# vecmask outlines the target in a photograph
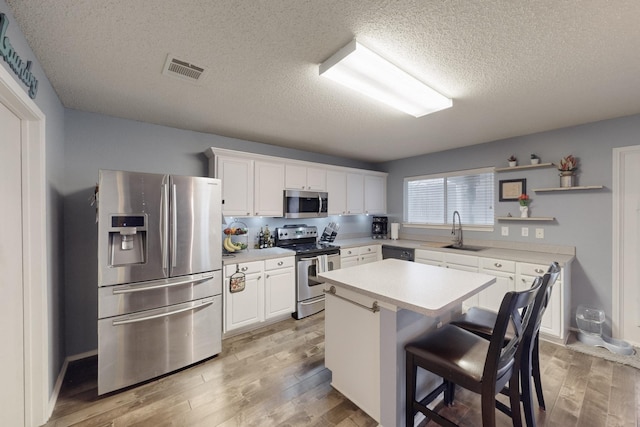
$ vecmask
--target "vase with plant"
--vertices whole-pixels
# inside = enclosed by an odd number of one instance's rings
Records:
[[[530,202],[530,198],[527,194],[523,193],[518,198],[518,199],[520,206],[520,217],[523,218],[527,218],[529,215],[528,208],[529,210],[528,206]]]
[[[568,187],[572,187],[574,185],[575,173],[578,167],[578,161],[573,155],[569,155],[561,159],[558,168],[560,172],[560,187],[564,188]]]
[[[539,164],[540,160],[540,158],[535,154],[531,154],[530,158],[532,166],[533,165]]]
[[[509,168],[510,167],[515,167],[517,164],[517,160],[516,156],[512,154],[508,159]]]

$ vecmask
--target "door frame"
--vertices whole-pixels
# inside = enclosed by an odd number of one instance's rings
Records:
[[[23,223],[23,290],[24,346],[25,426],[36,426],[44,424],[51,413],[49,402],[49,370],[48,365],[49,345],[48,322],[47,251],[46,224],[47,220],[46,185],[45,116],[32,99],[26,93],[5,67],[0,66],[0,101],[21,120],[22,217]]]
[[[612,222],[613,226],[612,271],[612,336],[622,339],[626,338],[622,336],[624,329],[624,310],[622,310],[625,294],[624,295],[625,284],[623,283],[624,277],[621,273],[624,267],[623,254],[622,228],[623,224],[623,196],[622,191],[624,171],[622,169],[625,155],[634,152],[640,152],[640,145],[615,148],[613,150],[613,163],[612,167],[613,173],[613,209]]]

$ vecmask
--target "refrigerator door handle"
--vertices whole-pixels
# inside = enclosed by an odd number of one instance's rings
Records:
[[[142,286],[141,285],[129,287],[122,289],[114,289],[112,293],[113,295],[134,293],[171,287],[176,286],[208,280],[214,277],[214,273],[209,273],[207,274],[203,274],[199,277],[195,277],[191,276],[185,279],[175,281],[171,282],[164,281],[150,282]]]
[[[169,226],[168,220],[169,208],[168,202],[167,200],[169,196],[168,193],[168,188],[169,188],[167,184],[162,184],[161,199],[160,227],[161,239],[161,246],[162,266],[163,270],[167,271],[168,265],[168,248]]]
[[[177,266],[177,228],[177,203],[176,186],[177,185],[173,184],[171,190],[171,248],[171,266],[172,268]]]
[[[210,299],[212,300],[205,301],[200,304],[179,309],[169,312],[146,316],[124,320],[118,321],[113,320],[112,325],[117,326],[135,323],[151,320],[159,318],[171,316],[177,314],[188,311],[190,311],[210,305],[214,303],[214,299]]]

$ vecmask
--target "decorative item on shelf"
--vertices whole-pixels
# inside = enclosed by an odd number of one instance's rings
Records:
[[[569,155],[561,159],[560,163],[558,168],[560,172],[560,187],[563,188],[573,187],[575,184],[575,172],[578,167],[578,161],[573,155]]]
[[[516,156],[512,154],[508,159],[508,161],[509,167],[513,167],[517,166],[517,160]]]
[[[518,198],[520,205],[520,217],[523,218],[528,218],[529,214],[528,206],[530,202],[530,198],[527,194],[523,193]]]
[[[535,154],[531,154],[530,158],[532,166],[533,165],[535,165],[539,164],[540,160],[540,158]]]

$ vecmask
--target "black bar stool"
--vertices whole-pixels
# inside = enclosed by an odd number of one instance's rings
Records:
[[[443,392],[445,405],[453,401],[454,388],[456,384],[481,395],[482,418],[483,426],[495,426],[495,413],[496,407],[512,417],[514,426],[521,427],[519,381],[521,344],[525,330],[530,320],[536,322],[534,306],[538,292],[542,286],[543,279],[538,277],[530,289],[518,292],[508,292],[503,298],[494,327],[494,334],[487,340],[459,327],[448,324],[416,341],[406,345],[406,427],[413,427],[415,413],[419,411],[438,424],[446,426],[456,425],[426,406]],[[418,366],[443,378],[442,382],[436,389],[420,400],[416,399],[416,377]],[[509,383],[510,408],[495,399],[496,394],[502,391]],[[513,336],[505,346],[505,337],[509,327],[513,332]]]
[[[560,273],[560,265],[556,262],[552,262],[547,271],[548,276],[547,295],[540,308],[541,312],[536,326],[533,331],[533,344],[530,351],[523,354],[525,358],[521,365],[521,376],[522,398],[525,411],[525,418],[528,427],[535,427],[535,417],[533,413],[533,404],[530,378],[533,377],[538,402],[541,409],[545,410],[545,406],[541,382],[539,355],[539,331],[543,315],[548,303],[552,288]],[[488,340],[492,337],[498,313],[490,310],[478,307],[472,307],[458,319],[453,320],[451,324],[458,326]],[[512,337],[512,333],[507,330],[506,343]]]

